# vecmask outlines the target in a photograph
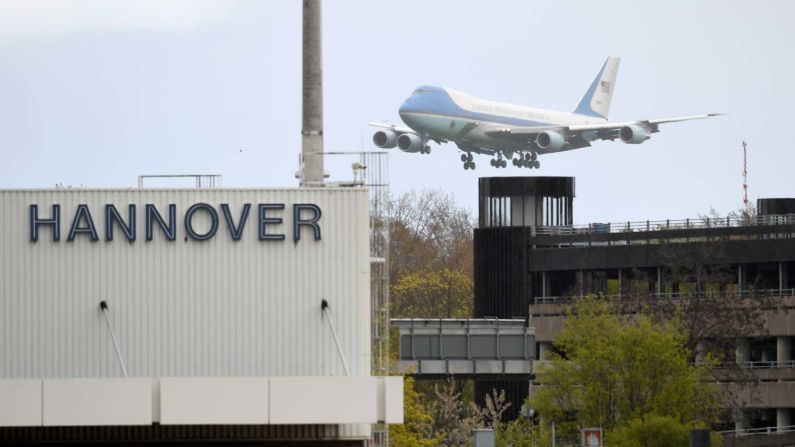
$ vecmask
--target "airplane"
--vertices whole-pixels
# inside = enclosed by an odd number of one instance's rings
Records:
[[[472,153],[494,156],[490,164],[497,168],[506,168],[506,159],[512,159],[513,166],[540,169],[539,155],[589,147],[594,140],[619,140],[628,144],[639,144],[649,139],[652,133],[658,132],[660,124],[700,119],[721,115],[716,113],[669,118],[609,123],[607,118],[615,86],[620,57],[609,57],[572,113],[547,110],[480,99],[465,93],[445,87],[423,86],[417,88],[399,108],[399,115],[407,127],[387,122],[375,121],[367,124],[379,128],[372,137],[375,146],[382,148],[398,148],[403,152],[428,154],[431,150],[429,142],[443,143],[454,142],[462,153],[461,158],[464,170],[476,168]]]

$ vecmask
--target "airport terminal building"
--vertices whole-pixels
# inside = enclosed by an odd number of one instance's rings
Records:
[[[764,297],[764,308],[760,308],[761,326],[737,337],[732,351],[721,366],[725,370],[723,386],[740,395],[740,408],[733,408],[726,428],[741,434],[756,429],[764,433],[795,431],[795,363],[793,355],[795,284],[795,199],[759,199],[757,216],[713,219],[706,218],[574,225],[575,181],[570,177],[497,177],[480,179],[479,224],[474,236],[475,318],[522,318],[534,329],[538,362],[546,360],[553,348],[552,339],[564,324],[566,308],[580,296],[596,294],[618,302],[636,298],[639,290],[649,299],[688,299],[700,293],[718,294],[729,305],[750,297]],[[721,266],[728,274],[728,281],[717,288],[699,291],[672,273],[672,258],[709,266]],[[532,389],[530,377],[504,376],[477,381],[476,390],[480,396],[493,387],[505,389],[517,408]],[[747,390],[740,387],[739,383],[750,379],[757,385]],[[704,251],[705,241],[712,241],[719,249]]]
[[[372,377],[368,190],[363,188],[212,189],[129,189],[0,190],[0,444],[118,442],[187,444],[250,441],[297,445],[364,445],[372,440],[371,424],[403,422],[402,378]]]

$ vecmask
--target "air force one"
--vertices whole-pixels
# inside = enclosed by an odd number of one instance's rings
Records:
[[[371,126],[380,127],[373,135],[373,143],[380,148],[397,148],[407,153],[430,153],[429,141],[438,143],[454,142],[462,152],[461,159],[464,169],[476,169],[472,153],[492,155],[491,166],[504,169],[509,158],[516,167],[540,168],[539,155],[589,147],[594,140],[620,140],[628,144],[639,144],[649,139],[652,133],[658,132],[660,124],[706,118],[719,115],[715,113],[669,118],[622,122],[609,122],[607,118],[614,89],[620,58],[609,56],[574,111],[570,113],[546,110],[485,100],[448,88],[432,86],[421,86],[399,107],[399,114],[406,127],[386,122],[369,122]]]

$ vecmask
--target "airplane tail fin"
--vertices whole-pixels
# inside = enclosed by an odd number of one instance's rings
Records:
[[[603,66],[576,108],[574,113],[607,119],[613,93],[620,60],[618,57],[608,57]]]

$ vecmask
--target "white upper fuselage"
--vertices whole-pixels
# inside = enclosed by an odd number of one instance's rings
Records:
[[[460,144],[486,149],[501,149],[505,147],[505,141],[486,135],[485,131],[501,126],[562,127],[574,125],[607,123],[606,119],[574,113],[561,112],[480,99],[470,95],[448,88],[431,86],[421,86],[400,106],[399,113],[402,120],[412,129],[422,135],[433,139],[453,141]],[[518,146],[514,149],[520,150],[524,147]]]
[[[373,133],[373,142],[377,147],[387,149],[396,147],[404,152],[430,154],[429,140],[439,143],[454,142],[462,152],[461,157],[464,169],[475,169],[476,165],[471,153],[480,153],[495,156],[489,163],[495,168],[505,168],[509,160],[513,166],[539,169],[538,155],[585,148],[596,140],[620,141],[626,144],[640,144],[648,140],[663,124],[708,118],[718,114],[707,114],[617,122],[608,120],[620,59],[610,56],[605,62],[572,112],[560,112],[481,99],[452,89],[433,86],[418,87],[399,108],[399,114],[408,127],[378,121],[368,123],[380,129]]]

